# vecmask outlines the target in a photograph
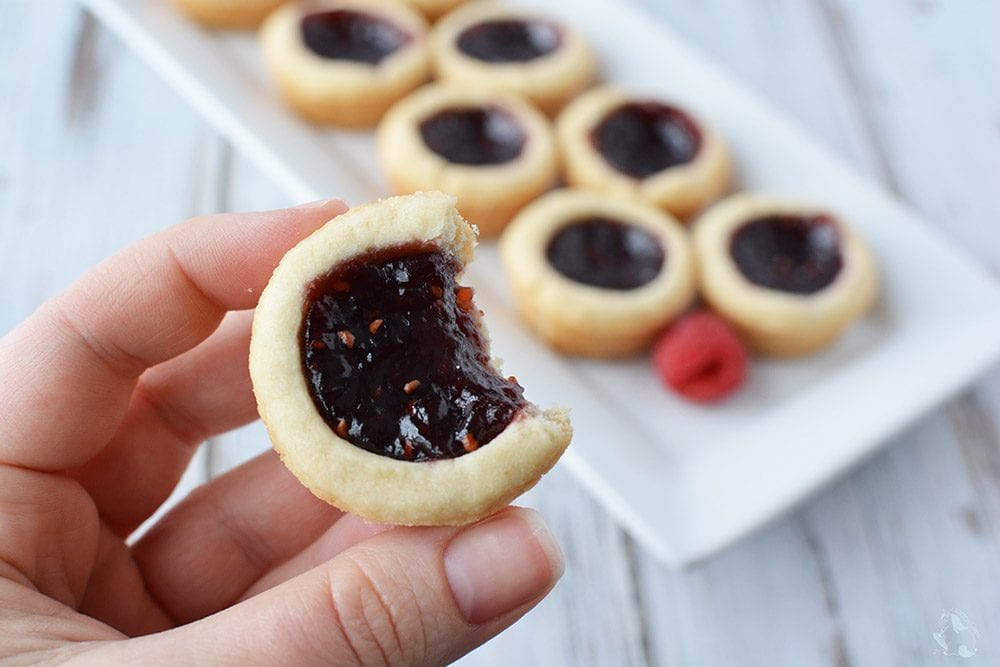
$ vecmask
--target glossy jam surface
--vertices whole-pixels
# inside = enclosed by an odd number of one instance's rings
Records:
[[[305,378],[317,409],[335,433],[362,449],[400,460],[421,461],[459,457],[489,443],[508,426],[525,404],[522,387],[511,378],[502,378],[491,368],[478,327],[471,289],[456,284],[454,259],[422,244],[382,250],[356,259],[312,283],[308,292],[300,339]]]
[[[461,52],[471,57],[485,62],[496,63],[527,62],[548,55],[560,47],[562,39],[561,32],[558,27],[545,21],[507,19],[484,21],[470,26],[459,34],[456,44]]]
[[[829,286],[836,278],[842,267],[839,232],[833,218],[826,215],[803,216],[791,215],[775,215],[752,220],[742,225],[733,233],[730,244],[730,253],[740,271],[750,282],[763,287],[798,294],[812,294]]]
[[[520,123],[514,115],[498,106],[444,109],[422,121],[419,128],[424,142],[434,152],[452,163],[475,166],[495,165],[505,163],[515,159],[520,155],[526,142],[526,135]]]
[[[559,230],[550,241],[546,251],[548,261],[557,271],[574,281],[601,288],[624,290],[638,288],[654,280],[661,270],[666,259],[664,250],[658,239],[648,232],[636,226],[601,217],[594,217],[575,221]]]
[[[325,58],[354,61],[377,65],[385,58],[404,46],[412,39],[409,33],[381,17],[357,11],[340,9],[306,15],[301,21],[301,29],[304,42],[311,51]]]
[[[623,104],[608,114],[592,132],[591,138],[595,147],[610,165],[623,174],[641,179],[669,168],[691,162],[700,149],[702,140],[701,131],[690,116],[676,108],[653,102]]]

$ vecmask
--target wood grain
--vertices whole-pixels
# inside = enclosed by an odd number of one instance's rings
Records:
[[[995,370],[968,391],[895,438],[886,450],[794,511],[719,556],[680,572],[665,569],[626,536],[567,473],[559,468],[524,499],[546,514],[567,555],[567,576],[549,599],[511,630],[462,661],[466,665],[945,665],[957,659],[936,654],[932,636],[942,609],[961,608],[979,626],[983,664],[988,664],[1000,632],[1000,473],[1000,373]],[[654,16],[763,93],[830,148],[898,194],[955,242],[1000,275],[1000,89],[995,84],[1000,56],[992,26],[1000,25],[1000,5],[990,0],[636,0]],[[0,6],[0,334],[99,260],[134,240],[196,213],[269,208],[286,203],[276,188],[214,134],[173,92],[73,4],[55,1],[5,0]],[[177,494],[267,448],[266,434],[255,424],[215,440],[194,462]]]

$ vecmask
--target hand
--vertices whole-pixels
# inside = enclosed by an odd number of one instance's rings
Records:
[[[34,661],[78,657],[101,663],[199,663],[222,660],[235,663],[438,664],[454,660],[513,623],[547,593],[562,572],[562,558],[543,523],[532,511],[512,508],[469,528],[403,528],[369,525],[317,500],[269,452],[196,490],[133,546],[125,540],[169,495],[200,441],[256,418],[247,365],[250,313],[276,262],[292,245],[345,208],[337,201],[292,210],[199,218],[145,240],[102,263],[0,340],[0,657]]]

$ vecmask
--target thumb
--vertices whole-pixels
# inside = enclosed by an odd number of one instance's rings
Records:
[[[397,528],[370,538],[312,570],[206,619],[157,635],[130,641],[116,647],[129,652],[123,659],[200,663],[217,659],[238,663],[435,664],[447,664],[477,647],[520,618],[550,590],[564,569],[561,552],[538,514],[528,509],[510,508],[484,521],[465,528]]]

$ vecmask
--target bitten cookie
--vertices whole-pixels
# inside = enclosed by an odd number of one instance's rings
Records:
[[[176,5],[192,18],[205,26],[215,28],[251,29],[256,27],[272,12],[282,5],[287,0],[173,0]]]
[[[288,252],[275,271],[256,308],[250,351],[250,369],[260,414],[284,463],[314,494],[344,510],[372,521],[404,525],[456,525],[474,521],[502,508],[549,471],[569,443],[572,428],[563,410],[541,411],[524,399],[521,385],[500,373],[491,357],[471,288],[460,285],[457,277],[472,258],[476,232],[457,214],[454,198],[440,193],[420,193],[355,208],[328,223]]]
[[[353,127],[374,126],[389,107],[428,79],[430,72],[426,22],[415,11],[394,0],[312,0],[290,3],[270,16],[262,28],[261,37],[264,59],[288,103],[304,118],[317,123]]]
[[[573,97],[596,80],[596,61],[591,49],[581,33],[568,25],[557,22],[529,9],[514,7],[501,2],[483,1],[467,5],[443,18],[431,32],[431,51],[434,68],[439,78],[459,85],[525,96],[546,113],[554,115]]]
[[[750,344],[762,354],[784,357],[807,355],[831,343],[875,302],[878,290],[878,276],[872,256],[865,242],[843,220],[819,206],[788,201],[752,192],[730,197],[707,211],[693,226],[693,240],[699,265],[703,296],[721,314],[741,329]]]
[[[523,320],[545,341],[560,352],[595,357],[620,357],[640,352],[662,328],[688,307],[695,295],[695,268],[686,233],[678,221],[647,203],[578,190],[557,190],[536,201],[519,214],[500,239],[501,258]]]
[[[523,206],[552,187],[558,176],[558,162],[554,140],[548,120],[529,104],[517,97],[450,85],[432,84],[421,89],[392,108],[380,124],[377,135],[377,147],[383,165],[396,193],[438,189],[456,195],[460,212],[486,236],[496,236]]]
[[[728,149],[717,131],[678,107],[660,100],[635,97],[615,88],[602,87],[584,93],[570,104],[557,119],[557,134],[567,180],[570,184],[609,193],[642,198],[681,218],[687,218],[724,193],[730,184],[731,167]]]

